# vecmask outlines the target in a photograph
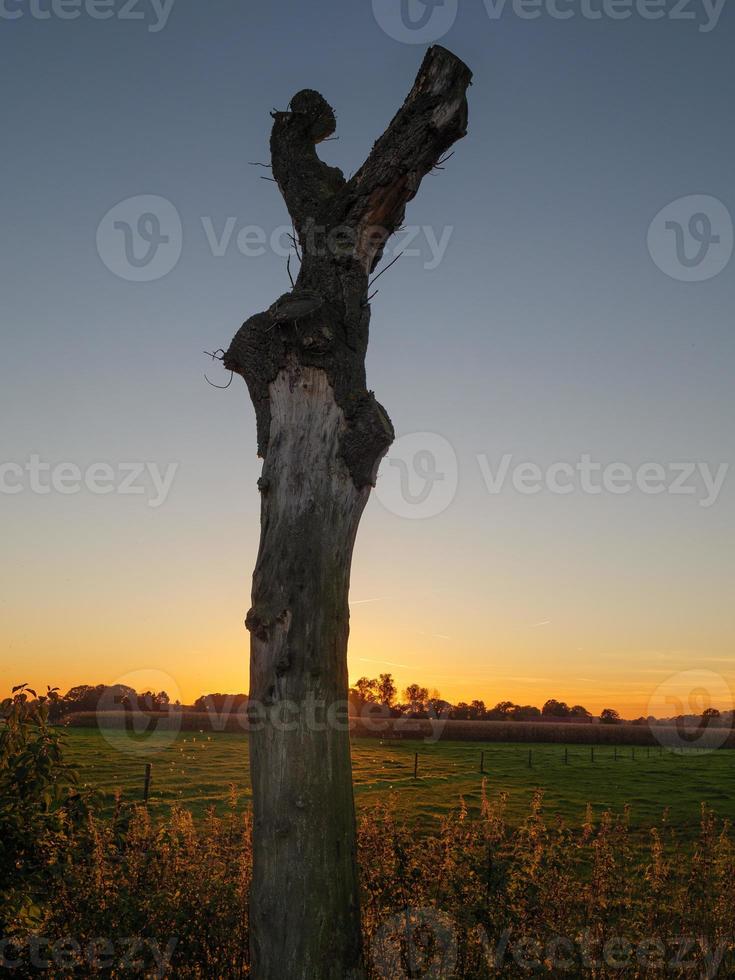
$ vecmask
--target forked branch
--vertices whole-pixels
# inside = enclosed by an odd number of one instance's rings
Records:
[[[301,237],[311,222],[325,234],[337,229],[350,233],[355,244],[354,256],[367,274],[376,267],[386,242],[403,222],[406,204],[415,196],[424,176],[442,162],[443,154],[466,133],[468,109],[465,94],[473,76],[465,64],[448,50],[438,45],[429,48],[409,95],[357,173],[347,182],[341,171],[320,161],[315,148],[318,143],[331,138],[337,125],[333,109],[319,93],[308,89],[298,92],[291,101],[289,111],[273,113],[274,123],[271,138],[272,168],[295,226]]]

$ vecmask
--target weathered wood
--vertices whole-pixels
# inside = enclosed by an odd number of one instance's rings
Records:
[[[252,975],[256,980],[342,980],[363,977],[351,767],[346,715],[348,683],[346,657],[349,626],[348,591],[352,552],[358,524],[381,460],[394,436],[389,417],[366,386],[365,364],[370,316],[367,281],[423,178],[466,129],[469,68],[443,47],[429,49],[408,98],[357,174],[349,180],[319,159],[314,146],[335,132],[334,112],[319,93],[305,89],[292,98],[288,111],[275,113],[271,139],[272,169],[291,216],[303,259],[295,287],[264,312],[251,317],[237,333],[223,359],[225,367],[243,376],[255,407],[259,454],[265,459],[261,479],[261,539],[246,624],[251,634],[251,710],[256,714],[250,738],[254,817],[254,860],[250,918]]]
[[[247,620],[251,635],[251,698],[264,706],[262,728],[251,737],[254,820],[254,864],[251,915],[253,965],[257,977],[359,977],[360,947],[352,780],[346,719],[349,564],[356,530],[370,488],[357,488],[337,450],[345,421],[324,370],[292,363],[272,382],[270,446],[262,475],[262,540],[253,582],[253,605]]]

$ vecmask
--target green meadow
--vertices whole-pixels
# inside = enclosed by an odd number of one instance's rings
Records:
[[[731,750],[673,752],[656,747],[594,746],[587,745],[437,742],[367,738],[352,740],[354,784],[358,811],[379,802],[389,803],[400,817],[426,831],[441,817],[460,806],[462,798],[471,813],[480,807],[483,780],[490,800],[507,793],[507,813],[510,823],[520,822],[528,812],[533,793],[544,790],[545,810],[576,826],[583,821],[588,803],[596,817],[606,810],[620,811],[628,803],[632,828],[641,830],[659,822],[665,810],[672,826],[684,837],[693,837],[698,827],[701,802],[707,802],[718,816],[735,820],[735,752]],[[129,732],[67,729],[67,758],[81,768],[82,781],[104,793],[111,811],[116,790],[126,802],[142,801],[146,763],[153,767],[149,803],[152,813],[164,813],[174,804],[181,804],[199,818],[211,807],[221,812],[227,805],[233,784],[242,806],[249,800],[248,741],[245,733],[159,733],[138,742]],[[484,757],[484,776],[480,771],[481,753]],[[419,768],[413,777],[417,752]]]

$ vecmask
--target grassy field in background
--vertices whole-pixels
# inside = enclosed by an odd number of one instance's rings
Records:
[[[352,740],[354,781],[358,810],[378,801],[392,800],[398,815],[428,831],[437,818],[458,806],[462,796],[470,810],[478,808],[481,796],[480,754],[483,750],[487,794],[492,800],[502,792],[508,793],[508,818],[513,823],[525,818],[535,789],[545,790],[545,810],[579,826],[589,802],[596,817],[606,809],[620,810],[628,802],[632,827],[646,828],[660,820],[663,810],[669,807],[671,824],[689,838],[698,827],[700,803],[706,801],[720,817],[735,819],[735,751],[675,753],[629,746],[614,749],[610,746],[595,746],[593,763],[590,746],[568,745],[568,763],[564,763],[565,745],[438,742],[366,739]],[[81,767],[83,781],[111,796],[118,787],[125,801],[141,801],[146,761],[152,763],[151,810],[158,813],[177,801],[200,818],[211,805],[222,812],[233,783],[243,805],[249,799],[248,740],[243,733],[155,735],[138,744],[127,731],[67,730],[68,758]],[[413,779],[414,753],[419,752],[418,779]]]

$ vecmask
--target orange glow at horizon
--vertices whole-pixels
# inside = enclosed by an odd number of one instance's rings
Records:
[[[574,564],[559,564],[556,550],[544,541],[554,527],[538,518],[533,526],[496,523],[484,531],[465,521],[399,522],[370,501],[358,538],[351,586],[349,680],[391,672],[400,691],[414,681],[453,702],[481,699],[490,707],[503,700],[540,707],[549,697],[584,706],[594,714],[609,706],[625,717],[646,716],[654,693],[668,683],[676,696],[677,677],[695,672],[716,692],[715,708],[730,708],[735,676],[725,561],[708,556],[711,572],[705,584],[697,573],[706,556],[689,549],[690,564],[662,561],[639,580],[631,574],[626,552],[609,550],[606,562],[596,565],[599,539],[578,548]],[[4,644],[0,653],[0,687],[7,693],[14,684],[55,685],[64,691],[77,684],[116,683],[132,672],[151,670],[168,693],[188,704],[202,694],[247,692],[249,651],[244,621],[258,534],[257,501],[249,494],[236,541],[226,517],[180,531],[185,519],[175,508],[144,515],[136,522],[111,526],[105,513],[90,516],[84,502],[85,532],[71,537],[52,515],[36,517],[34,531],[43,544],[34,563],[14,564],[4,586]],[[21,554],[26,543],[20,525],[9,523],[4,544]],[[390,546],[398,523],[402,536],[399,550]],[[483,535],[494,535],[491,549],[482,545]]]

